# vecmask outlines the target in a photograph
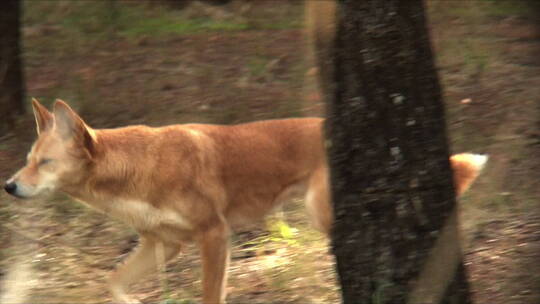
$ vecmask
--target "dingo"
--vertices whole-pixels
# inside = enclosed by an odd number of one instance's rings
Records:
[[[225,303],[226,274],[229,257],[228,239],[230,229],[262,217],[291,194],[293,189],[303,189],[307,206],[316,227],[324,232],[328,232],[332,222],[332,208],[329,202],[327,168],[321,134],[323,118],[303,118],[262,121],[229,126],[197,124],[175,125],[157,128],[135,126],[113,129],[92,129],[63,101],[55,101],[53,114],[37,101],[32,100],[38,136],[27,158],[27,164],[5,183],[5,190],[16,197],[31,198],[47,190],[59,190],[131,225],[139,232],[141,242],[136,251],[111,276],[109,287],[115,300],[125,303],[138,303],[125,293],[130,284],[156,269],[158,258],[156,248],[167,261],[176,256],[185,242],[195,241],[200,249],[203,271],[203,303]],[[457,193],[461,194],[472,183],[487,160],[486,155],[460,154],[451,157]]]

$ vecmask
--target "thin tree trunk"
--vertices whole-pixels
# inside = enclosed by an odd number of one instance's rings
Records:
[[[333,251],[336,257],[344,303],[469,303],[469,293],[460,251],[452,176],[450,167],[441,90],[434,64],[422,1],[374,0],[338,0],[337,32],[335,44],[333,99],[328,106],[329,161],[331,172],[332,195],[336,219],[333,229]]]
[[[5,0],[0,2],[0,33],[2,33],[0,40],[0,136],[13,126],[15,116],[24,113],[24,90],[20,46],[20,28],[21,4],[19,0]]]

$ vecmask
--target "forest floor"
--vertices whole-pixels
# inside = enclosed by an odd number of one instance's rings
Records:
[[[64,99],[74,106],[92,127],[111,127],[133,124],[159,125],[188,122],[234,123],[269,118],[299,116],[320,111],[322,105],[315,91],[306,92],[306,76],[312,79],[312,63],[307,61],[302,17],[303,7],[297,2],[284,2],[278,7],[271,0],[247,4],[237,1],[222,7],[196,4],[182,8],[128,2],[48,1],[27,3],[24,20],[24,55],[28,97],[36,97],[49,106],[55,98]],[[452,150],[490,154],[490,160],[485,171],[470,191],[460,201],[465,258],[475,304],[540,304],[540,55],[540,34],[527,8],[516,5],[509,7],[492,2],[432,1],[429,6],[430,26],[447,108],[447,118]],[[1,193],[0,198],[0,303],[103,303],[111,300],[106,285],[106,275],[137,243],[136,234],[127,226],[59,195],[40,200],[20,201]],[[239,232],[234,236],[229,278],[228,303],[339,303],[339,295],[333,261],[323,236],[312,230],[298,200],[284,207],[283,216],[275,216],[251,230]],[[133,294],[146,303],[193,303],[200,298],[200,265],[195,246],[188,248],[162,272],[132,286]],[[16,130],[0,139],[0,180],[4,180],[23,164],[35,135],[33,117],[29,114],[19,119]]]

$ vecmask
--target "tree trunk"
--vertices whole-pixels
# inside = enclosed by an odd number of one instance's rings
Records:
[[[336,220],[332,231],[333,245],[344,303],[470,303],[459,242],[452,175],[450,167],[441,90],[433,60],[422,0],[401,1],[397,0],[338,0],[337,30],[334,54],[333,95],[328,107],[329,161],[331,172],[332,195]]]
[[[2,33],[0,40],[0,135],[4,134],[9,128],[13,126],[15,116],[24,113],[24,90],[20,49],[20,23],[21,9],[19,0],[5,0],[0,2],[0,33]]]

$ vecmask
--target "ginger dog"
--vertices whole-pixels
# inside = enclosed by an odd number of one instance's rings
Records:
[[[111,277],[109,286],[114,300],[124,303],[139,303],[127,295],[128,286],[157,268],[157,245],[167,261],[177,255],[185,243],[194,242],[199,246],[203,270],[203,303],[225,303],[225,291],[227,268],[229,257],[229,232],[235,227],[261,218],[286,199],[296,189],[304,190],[307,206],[316,227],[326,233],[332,225],[332,208],[329,203],[328,172],[322,138],[322,118],[307,118],[271,120],[228,126],[200,124],[175,125],[157,128],[134,126],[113,129],[92,129],[63,101],[57,100],[52,114],[37,101],[32,100],[38,136],[27,158],[27,164],[5,183],[5,190],[16,197],[31,198],[47,190],[57,190],[125,222],[135,228],[140,235],[140,245],[123,265],[119,266]],[[457,194],[463,193],[477,176],[488,158],[482,155],[460,154],[451,157]]]

